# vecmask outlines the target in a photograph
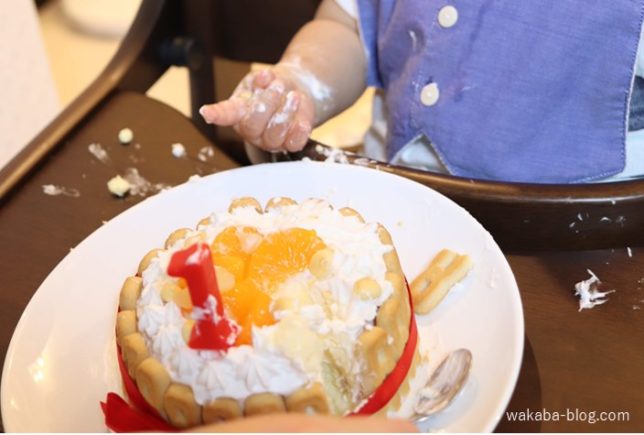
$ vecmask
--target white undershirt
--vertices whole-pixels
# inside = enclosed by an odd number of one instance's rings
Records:
[[[425,136],[421,135],[416,138],[406,145],[394,156],[391,163],[440,173],[450,173],[441,162],[431,143]],[[383,92],[379,89],[374,96],[372,115],[372,123],[365,136],[364,143],[365,153],[368,157],[383,161],[387,160],[385,148],[385,141],[387,132],[386,113],[386,107],[384,103]],[[596,182],[606,182],[626,179],[644,174],[644,130],[627,131],[625,147],[626,163],[624,170],[620,173]],[[644,77],[644,28],[640,40],[635,66],[635,74],[640,77]],[[354,19],[358,20],[358,7],[357,0],[335,0],[338,5]]]

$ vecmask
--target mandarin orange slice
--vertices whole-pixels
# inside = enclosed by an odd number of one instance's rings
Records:
[[[222,267],[232,274],[234,277],[236,282],[241,282],[245,278],[246,274],[246,263],[247,263],[245,258],[232,255],[214,254],[212,257],[213,263],[218,266]]]
[[[261,240],[262,236],[256,228],[244,226],[237,226],[235,227],[227,227],[217,235],[212,244],[211,248],[214,255],[230,255],[245,258],[250,254]]]
[[[313,254],[319,250],[326,247],[315,231],[298,228],[292,228],[267,235],[253,253],[248,266],[248,276],[256,278],[261,282],[269,285],[269,289],[274,285],[282,282],[290,276],[302,271],[306,268]]]
[[[217,235],[212,244],[213,254],[213,262],[231,272],[235,277],[235,287],[222,294],[223,301],[229,313],[242,328],[235,345],[252,344],[252,325],[265,326],[274,324],[275,320],[270,312],[271,294],[275,287],[293,275],[302,271],[307,267],[312,256],[318,251],[326,247],[315,231],[298,228],[289,229],[262,236],[256,228],[239,226],[227,228]]]
[[[222,295],[223,301],[229,312],[241,326],[242,330],[236,341],[236,345],[247,344],[251,344],[251,339],[252,325],[261,326],[272,325],[275,321],[269,310],[271,299],[269,295],[262,291],[256,283],[250,279],[246,279],[238,284],[231,290]]]

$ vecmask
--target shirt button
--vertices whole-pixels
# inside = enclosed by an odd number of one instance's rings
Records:
[[[458,20],[458,11],[454,6],[448,5],[440,9],[438,16],[438,21],[440,25],[444,28],[449,28],[455,25]]]
[[[420,98],[423,105],[428,106],[432,106],[436,104],[440,96],[440,92],[437,83],[430,83],[423,87],[421,91]]]

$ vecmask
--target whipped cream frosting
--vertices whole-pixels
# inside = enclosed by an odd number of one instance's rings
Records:
[[[228,397],[241,400],[254,393],[266,392],[287,395],[301,387],[317,381],[324,382],[324,364],[330,358],[345,376],[354,399],[359,395],[362,367],[359,358],[355,358],[355,348],[359,334],[373,326],[378,308],[393,293],[392,285],[385,279],[386,267],[382,255],[391,250],[392,246],[382,244],[378,236],[376,224],[365,224],[355,217],[342,215],[325,201],[310,199],[298,204],[279,207],[260,214],[252,207],[237,208],[231,212],[212,213],[208,222],[186,236],[186,240],[200,232],[206,235],[205,241],[210,244],[221,231],[230,226],[248,226],[256,228],[262,235],[291,228],[312,229],[333,252],[332,271],[326,279],[316,279],[308,269],[293,275],[277,286],[272,296],[271,312],[276,320],[275,324],[262,327],[253,326],[253,344],[233,347],[224,352],[190,349],[182,337],[182,329],[186,319],[174,302],[163,302],[160,291],[169,279],[166,270],[172,254],[183,247],[183,240],[178,241],[167,250],[161,251],[142,274],[143,288],[137,304],[138,326],[152,355],[164,365],[173,380],[191,386],[198,404],[203,405],[219,397]],[[362,300],[353,293],[354,282],[364,277],[372,277],[382,288],[380,296],[370,300]],[[241,242],[245,249],[252,250],[262,239],[250,234]],[[286,307],[280,300],[289,300]]]

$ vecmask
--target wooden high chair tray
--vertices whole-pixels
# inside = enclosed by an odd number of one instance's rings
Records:
[[[302,152],[276,155],[274,160],[287,160],[307,158],[315,160],[328,160],[371,167],[406,177],[439,191],[464,207],[492,234],[502,248],[516,250],[591,249],[644,246],[644,179],[606,183],[558,185],[496,182],[471,179],[439,174],[385,163],[367,159],[357,154],[346,152],[332,152],[332,148],[311,140]]]

